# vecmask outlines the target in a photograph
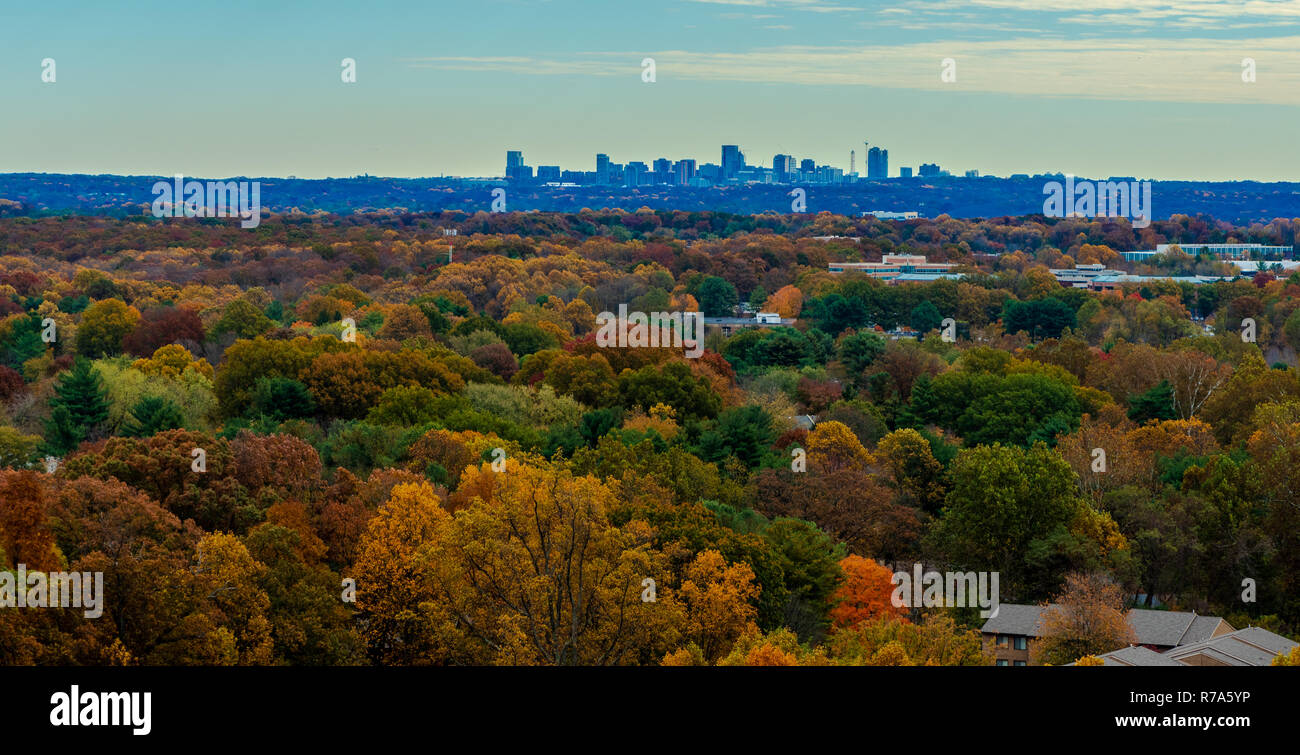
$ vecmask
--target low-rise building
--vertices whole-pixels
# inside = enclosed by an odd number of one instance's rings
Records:
[[[1192,666],[1269,666],[1277,655],[1288,653],[1299,643],[1259,627],[1248,627],[1227,633],[1217,635],[1202,641],[1177,647],[1165,652],[1166,656],[1182,664]]]
[[[1078,288],[1096,291],[1112,291],[1120,289],[1124,284],[1164,281],[1197,285],[1222,281],[1234,280],[1234,277],[1196,275],[1190,276],[1135,275],[1108,268],[1102,263],[1082,264],[1070,269],[1050,269],[1051,273],[1062,286],[1070,288]]]
[[[860,213],[860,217],[872,216],[878,219],[901,220],[916,219],[920,217],[919,212],[915,211],[888,211],[873,210]]]
[[[1130,646],[1096,656],[1106,666],[1183,666],[1186,665],[1165,655],[1141,646]],[[1074,662],[1066,665],[1076,665]]]
[[[752,328],[779,327],[783,326],[790,327],[794,325],[796,320],[792,318],[783,318],[777,313],[761,312],[752,317],[704,317],[704,324],[706,328],[714,328],[720,330],[724,336],[730,336],[737,331]]]
[[[848,272],[860,272],[892,284],[900,282],[923,282],[947,278],[961,278],[961,274],[952,272],[957,265],[947,262],[931,262],[923,255],[885,254],[880,262],[833,262],[828,265],[829,272],[833,274]]]
[[[1136,636],[1135,646],[1158,654],[1212,641],[1235,633],[1234,627],[1220,617],[1199,615],[1194,612],[1165,611],[1135,608],[1126,611],[1126,620]],[[981,628],[984,648],[994,656],[997,666],[1027,665],[1034,642],[1041,636],[1043,616],[1056,608],[1056,604],[1038,605],[1000,604],[996,616],[990,617]],[[1146,657],[1141,653],[1127,653],[1124,658],[1131,660]],[[1135,663],[1126,664],[1117,658],[1114,665],[1140,665]]]

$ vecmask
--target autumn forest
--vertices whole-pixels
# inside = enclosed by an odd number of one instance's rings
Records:
[[[0,610],[0,665],[989,665],[977,609],[895,607],[891,574],[913,567],[999,572],[1003,603],[1045,603],[1101,578],[1124,605],[1192,610],[1295,637],[1300,625],[1300,274],[1262,272],[1219,283],[1150,281],[1103,293],[1061,286],[1048,269],[1123,262],[1120,252],[1196,242],[1296,244],[1300,219],[1244,226],[1180,214],[1136,230],[1126,220],[1025,217],[888,221],[832,215],[740,215],[643,209],[554,213],[279,213],[246,230],[231,220],[69,216],[0,218],[0,570],[103,572],[104,612]],[[677,348],[610,347],[597,341],[598,316],[623,306],[638,312],[700,311],[709,319],[772,311],[793,325],[707,330],[698,359]],[[859,273],[830,273],[830,263],[876,261],[893,253],[952,263],[962,278],[892,285]],[[1257,585],[1257,600],[1242,601],[1243,579]]]

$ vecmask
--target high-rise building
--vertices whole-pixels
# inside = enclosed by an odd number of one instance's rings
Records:
[[[722,145],[721,161],[724,179],[734,178],[739,172],[745,168],[745,159],[743,154],[737,145]]]
[[[697,173],[698,176],[712,183],[717,183],[723,180],[724,176],[722,167],[718,165],[710,163],[705,163],[698,166]]]
[[[596,156],[596,180],[598,184],[606,184],[610,182],[610,161],[608,155],[599,152]]]
[[[881,179],[888,178],[889,173],[888,166],[888,152],[878,147],[873,147],[868,151],[867,160],[867,177],[870,179]]]
[[[910,167],[900,167],[900,178],[913,178],[913,169]]]
[[[536,175],[539,181],[553,181],[557,182],[561,180],[562,172],[560,166],[538,166]]]
[[[645,163],[638,161],[633,161],[626,164],[624,171],[624,185],[628,187],[635,187],[648,183],[649,168]]]
[[[920,165],[918,173],[922,177],[927,177],[938,176],[941,171],[940,167],[936,164],[930,163]]]
[[[816,170],[815,160],[811,159],[802,159],[799,164],[799,169],[801,173],[814,173]]]
[[[796,160],[792,155],[784,154],[779,154],[774,156],[773,163],[773,180],[780,182],[784,182],[790,180],[792,174],[796,173],[798,169]]]
[[[687,185],[695,177],[696,171],[696,161],[692,159],[684,159],[676,162],[674,166],[674,182],[678,185]]]
[[[979,170],[968,170],[964,172],[966,178],[979,178]]]
[[[505,176],[511,179],[521,178],[524,166],[522,155],[521,151],[511,150],[507,152],[507,156]],[[528,174],[531,178],[531,169]]]

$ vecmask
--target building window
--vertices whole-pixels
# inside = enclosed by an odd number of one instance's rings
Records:
[[[1027,666],[1027,662],[1023,661],[1015,661],[1013,665],[1019,667]]]
[[[996,661],[996,665],[999,666],[1008,666],[1010,665],[1008,661],[1006,660],[1001,659]]]
[[[1009,638],[1004,635],[998,635],[996,643],[999,647],[1007,647]]]
[[[1027,638],[1022,636],[1014,638],[1014,643],[1013,647],[1017,650],[1027,650]]]

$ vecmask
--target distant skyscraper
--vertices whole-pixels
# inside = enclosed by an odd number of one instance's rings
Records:
[[[779,154],[773,158],[773,179],[778,182],[783,182],[789,180],[791,175],[797,171],[797,163],[793,155]]]
[[[850,154],[850,160],[849,173],[853,175],[856,171],[855,156],[855,150],[851,149]]]
[[[506,177],[512,179],[519,178],[524,165],[521,151],[512,150],[507,152],[506,170],[505,173]],[[530,175],[531,178],[531,171],[529,171]]]
[[[975,178],[979,177],[979,170],[968,170],[964,172],[966,178]]]
[[[647,175],[649,172],[649,168],[645,163],[637,161],[633,161],[626,164],[624,171],[624,184],[628,187],[634,187],[648,183]]]
[[[654,182],[658,184],[663,184],[672,183],[672,161],[666,158],[660,158],[653,161]]]
[[[910,167],[900,167],[900,178],[913,178],[913,169]]]
[[[888,178],[889,173],[888,166],[888,151],[873,146],[868,152],[867,159],[867,177],[871,179],[881,179]]]
[[[553,181],[557,182],[561,180],[562,172],[560,166],[537,166],[537,178],[542,181]]]
[[[599,184],[605,184],[610,182],[610,161],[608,155],[599,152],[596,156],[596,179]]]
[[[930,163],[922,164],[919,168],[919,176],[924,177],[938,176],[941,171],[940,167],[936,164]]]
[[[686,185],[695,177],[696,171],[696,161],[692,159],[684,159],[676,162],[674,166],[674,182],[679,185]]]
[[[812,173],[816,171],[815,161],[811,159],[802,159],[799,164],[799,170],[803,173]]]
[[[735,177],[739,172],[745,168],[745,159],[743,154],[737,145],[723,145],[721,156],[722,160],[723,178],[728,179]]]

